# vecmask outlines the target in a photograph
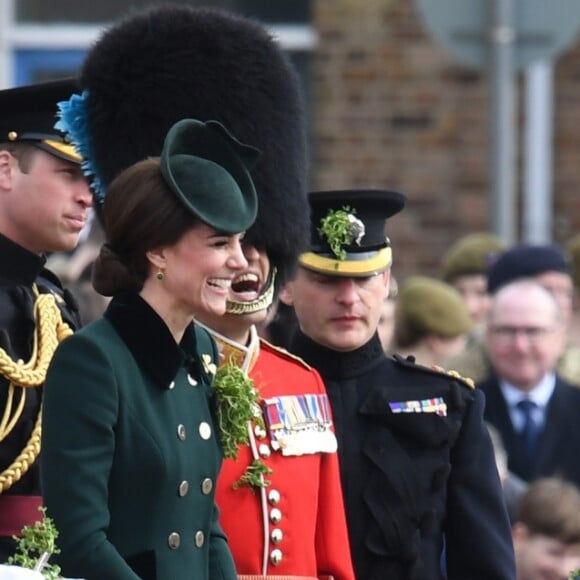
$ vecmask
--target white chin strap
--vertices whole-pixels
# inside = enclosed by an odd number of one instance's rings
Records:
[[[228,300],[226,304],[226,313],[238,314],[239,315],[255,313],[270,307],[274,298],[274,284],[276,276],[276,269],[273,268],[262,294],[252,302],[243,302],[231,300]]]

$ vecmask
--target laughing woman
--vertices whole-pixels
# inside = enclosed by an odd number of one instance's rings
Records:
[[[256,218],[257,200],[249,169],[258,151],[237,142],[219,123],[181,120],[168,132],[161,157],[144,160],[124,171],[110,186],[101,211],[107,239],[94,269],[93,282],[97,292],[114,297],[103,317],[61,343],[47,375],[43,415],[43,480],[47,510],[59,531],[60,563],[64,576],[113,580],[155,579],[160,580],[232,580],[237,577],[226,540],[219,526],[214,494],[222,453],[213,422],[211,384],[217,353],[211,337],[193,323],[194,311],[224,314],[230,281],[247,264],[239,246],[243,233]]]

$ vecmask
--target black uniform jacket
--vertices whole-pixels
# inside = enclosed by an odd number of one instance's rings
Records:
[[[361,348],[350,353],[338,353],[321,346],[299,333],[292,350],[320,371],[326,383],[335,421],[348,526],[356,575],[359,580],[431,580],[443,578],[441,556],[445,550],[444,564],[449,580],[513,580],[515,576],[514,556],[509,525],[489,436],[483,421],[484,397],[460,379],[399,359],[386,358],[377,335]],[[418,406],[421,412],[402,412]]]
[[[0,345],[12,359],[28,361],[31,355],[35,328],[34,311],[35,294],[32,289],[35,283],[39,292],[56,294],[63,318],[73,329],[79,327],[78,310],[69,293],[63,290],[57,277],[51,272],[44,268],[45,258],[30,252],[0,235]],[[21,417],[8,437],[0,443],[0,473],[10,466],[26,445],[32,432],[40,408],[41,390],[37,388],[29,388],[26,393],[26,402]],[[3,493],[9,494],[26,495],[41,495],[38,462],[35,462],[21,479]],[[9,383],[6,378],[0,375],[0,417],[5,409]]]
[[[571,385],[557,376],[555,388],[547,406],[544,429],[539,437],[537,448],[531,465],[526,461],[521,441],[513,427],[507,405],[495,376],[491,376],[477,386],[484,392],[486,400],[485,418],[499,430],[508,456],[508,469],[526,481],[530,481],[539,477],[558,475],[580,486],[580,463],[578,455],[578,449],[580,445],[580,388]]]

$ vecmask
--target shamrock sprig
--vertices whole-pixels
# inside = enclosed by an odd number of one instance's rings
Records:
[[[268,467],[259,459],[254,459],[252,463],[247,467],[245,472],[239,480],[233,484],[233,488],[238,489],[241,487],[247,487],[254,488],[267,487],[271,482],[262,476],[271,474],[273,470]]]
[[[42,506],[38,508],[42,513],[42,518],[31,526],[25,526],[22,530],[22,537],[12,536],[16,543],[16,553],[7,560],[8,564],[34,570],[41,573],[46,580],[55,580],[60,577],[60,567],[55,564],[49,564],[48,561],[51,555],[60,553],[60,549],[56,546],[56,540],[58,537],[58,532],[52,519],[46,515],[46,508]]]
[[[238,452],[238,445],[249,445],[248,421],[254,420],[263,428],[263,422],[258,403],[258,393],[254,386],[253,381],[235,364],[229,363],[219,367],[216,372],[213,387],[218,397],[217,416],[219,433],[225,457],[236,459]]]
[[[259,395],[251,378],[240,368],[232,362],[219,367],[216,372],[213,384],[218,399],[217,412],[218,429],[225,458],[237,459],[239,445],[250,445],[250,438],[247,424],[252,421],[259,428],[264,429],[264,421],[258,401]],[[239,481],[234,484],[234,489],[245,486],[262,487],[269,484],[259,476],[272,472],[259,458],[247,467],[246,471]]]
[[[319,234],[326,239],[331,250],[338,259],[343,260],[346,258],[346,252],[342,246],[350,246],[353,242],[359,243],[364,234],[364,224],[358,219],[354,217],[356,210],[348,206],[343,206],[343,208],[338,210],[329,210],[327,215],[320,222]]]

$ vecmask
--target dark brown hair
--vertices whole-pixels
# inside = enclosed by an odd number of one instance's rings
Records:
[[[160,169],[159,158],[149,158],[133,165],[121,173],[109,186],[102,209],[102,218],[106,239],[93,268],[92,282],[96,291],[106,296],[112,296],[125,291],[140,291],[148,274],[150,265],[145,253],[159,247],[172,245],[178,242],[184,233],[200,221],[185,208],[163,179]]]
[[[22,142],[15,143],[11,142],[0,142],[0,150],[6,150],[17,160],[20,171],[25,174],[29,173],[35,154],[40,150],[30,143]]]
[[[573,544],[580,543],[580,490],[573,484],[554,477],[537,479],[528,488],[519,501],[514,522],[524,524],[532,535],[541,535],[556,539],[566,544]]]

